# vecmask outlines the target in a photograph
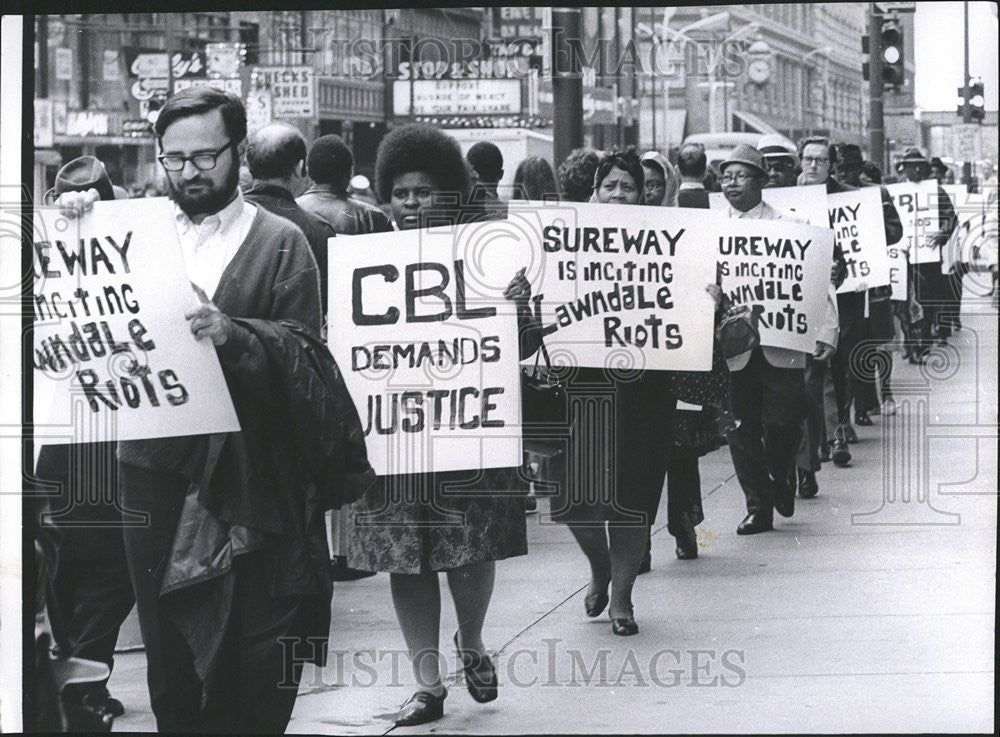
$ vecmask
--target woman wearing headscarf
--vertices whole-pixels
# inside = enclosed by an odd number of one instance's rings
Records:
[[[644,195],[643,204],[654,206],[664,206],[673,207],[677,206],[677,193],[679,188],[680,176],[676,169],[663,155],[656,151],[648,151],[640,158],[644,171]]]
[[[523,497],[509,493],[514,489],[528,490],[516,468],[384,476],[354,506],[348,544],[348,563],[351,568],[388,572],[394,608],[410,654],[414,675],[421,688],[403,705],[395,724],[410,727],[440,718],[447,693],[441,682],[439,644],[441,597],[438,574],[445,571],[460,626],[453,638],[462,658],[466,686],[475,701],[486,702],[497,698],[497,675],[481,637],[495,578],[495,560],[527,554]],[[400,230],[473,219],[466,210],[471,185],[460,147],[454,139],[435,128],[423,125],[410,125],[392,130],[379,145],[376,164],[376,188],[381,199],[390,203],[393,220]]]
[[[668,531],[676,539],[675,554],[679,560],[697,559],[698,553],[696,527],[703,519],[698,462],[699,456],[715,448],[708,444],[692,447],[686,434],[671,432],[671,441],[668,445],[666,470]],[[640,158],[645,175],[644,190],[644,205],[676,207],[680,178],[676,168],[657,151],[649,151]],[[702,421],[697,415],[699,411],[686,409],[677,411],[676,419],[692,426]],[[651,545],[647,542],[647,548],[638,573],[648,572],[651,567]],[[711,407],[700,411],[712,413]]]

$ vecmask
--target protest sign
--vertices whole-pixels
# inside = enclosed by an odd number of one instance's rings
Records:
[[[941,261],[941,247],[936,241],[940,231],[939,213],[941,204],[939,186],[934,179],[922,181],[916,184],[917,191],[916,198],[917,209],[916,214],[914,247],[910,252],[910,262],[914,264],[933,263]]]
[[[846,261],[847,275],[837,292],[842,293],[862,291],[871,287],[890,285],[890,265],[887,251],[881,193],[878,187],[865,187],[860,189],[827,195],[830,225],[834,230],[835,243],[839,245]]]
[[[758,317],[762,345],[812,353],[826,314],[833,249],[833,230],[785,221],[729,219],[715,226],[718,231],[718,254],[723,290],[735,303],[749,304]]]
[[[171,206],[166,198],[114,202],[99,202],[80,219],[66,219],[54,208],[35,209],[34,240],[34,412],[39,434],[58,435],[62,442],[120,441],[240,430],[213,344],[196,340],[183,313],[198,303],[185,272]]]
[[[521,464],[519,349],[515,305],[502,297],[503,290],[522,264],[516,253],[495,248],[477,249],[479,225],[406,231],[329,240],[329,344],[360,415],[370,462],[378,475],[517,466]],[[496,281],[485,285],[479,274],[490,274]]]
[[[528,277],[541,314],[547,345],[570,365],[620,370],[709,370],[711,366],[714,305],[705,287],[714,282],[719,224],[726,220],[701,211],[603,204],[551,205],[518,201],[511,204],[507,221],[501,221],[495,228],[512,242],[502,247],[522,249]]]
[[[917,229],[917,185],[908,181],[885,185],[900,217],[903,233],[901,240],[887,248],[890,264],[890,283],[892,287],[891,300],[903,301],[907,300],[909,258],[913,250]]]
[[[775,208],[792,213],[797,217],[817,227],[825,228],[829,226],[826,185],[822,184],[791,187],[765,188],[761,191],[763,201]],[[710,205],[712,209],[726,210],[729,206],[723,192],[712,192],[710,196]]]
[[[967,264],[972,271],[984,271],[996,265],[997,249],[997,218],[996,209],[989,210],[987,196],[968,192],[963,198],[964,202],[963,211],[958,214],[958,223],[947,243],[942,249],[941,269],[943,274],[950,274],[958,263]]]

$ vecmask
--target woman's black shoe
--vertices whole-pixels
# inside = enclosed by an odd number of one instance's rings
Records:
[[[490,702],[498,697],[498,680],[496,671],[492,662],[488,655],[461,648],[458,641],[459,634],[456,630],[453,640],[462,660],[465,682],[470,694],[474,700],[480,703]]]
[[[585,598],[585,611],[588,617],[594,618],[600,615],[607,606],[609,602],[609,598],[606,589],[595,594],[588,594]]]
[[[638,627],[631,611],[626,617],[612,617],[611,621],[613,634],[620,636],[630,636],[638,633]]]
[[[415,726],[433,721],[443,717],[443,703],[447,695],[446,689],[440,697],[426,691],[418,691],[405,702],[398,713],[395,723],[396,726]]]

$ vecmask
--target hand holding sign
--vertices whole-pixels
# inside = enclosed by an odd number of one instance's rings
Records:
[[[202,304],[185,312],[184,316],[189,322],[190,329],[197,339],[209,338],[215,346],[221,346],[228,340],[232,325],[230,319],[212,302],[201,288],[192,282],[191,286]]]
[[[526,268],[522,267],[516,273],[504,291],[503,295],[506,299],[515,301],[519,303],[527,304],[530,299],[531,293],[531,287],[525,275]]]
[[[821,363],[832,357],[836,349],[832,346],[822,341],[817,341],[813,354],[814,360]]]
[[[75,219],[80,217],[87,212],[92,210],[94,203],[100,199],[100,195],[97,189],[92,188],[85,191],[64,192],[58,198],[55,204],[60,208],[60,214],[69,219]]]

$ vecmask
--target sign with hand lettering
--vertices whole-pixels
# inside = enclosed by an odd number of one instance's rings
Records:
[[[239,431],[239,425],[213,344],[193,337],[183,313],[198,303],[185,272],[171,205],[166,198],[98,202],[79,219],[67,219],[55,208],[36,208],[33,243],[34,271],[33,313],[34,419],[40,441],[55,436],[66,442],[119,441]]]

